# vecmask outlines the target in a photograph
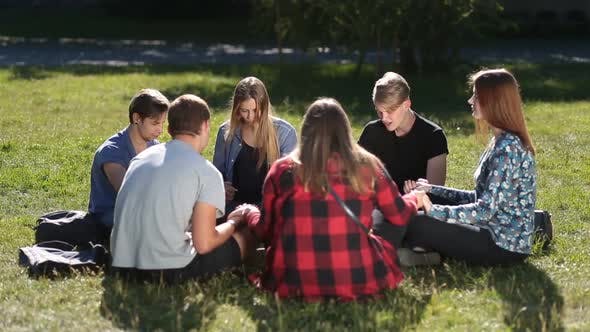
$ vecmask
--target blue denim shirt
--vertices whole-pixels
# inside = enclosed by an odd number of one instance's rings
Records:
[[[460,204],[455,206],[433,205],[428,215],[445,222],[472,225],[489,230],[497,245],[506,250],[530,255],[533,240],[534,212],[536,200],[536,182],[535,161],[532,153],[525,148],[518,137],[510,133],[505,132],[492,140],[482,156],[475,172],[476,187],[474,191],[467,191],[438,186],[433,186],[430,193],[455,201]]]
[[[217,169],[221,172],[225,181],[232,181],[233,177],[234,165],[242,146],[241,130],[238,126],[234,136],[228,144],[225,139],[225,134],[229,129],[229,122],[225,121],[219,128],[216,140],[213,159],[213,163]],[[297,137],[295,128],[288,122],[279,118],[273,117],[273,121],[277,134],[280,157],[284,156],[291,152],[295,149],[297,142]]]

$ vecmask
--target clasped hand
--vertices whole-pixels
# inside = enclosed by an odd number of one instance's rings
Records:
[[[429,197],[426,193],[431,192],[432,185],[425,179],[420,178],[416,181],[410,180],[406,180],[404,183],[404,192],[407,193],[414,192],[417,198],[418,208],[423,208],[424,211],[428,213],[432,207],[432,203]]]
[[[256,206],[252,204],[242,204],[238,206],[227,216],[228,221],[229,219],[233,220],[240,224],[241,224],[247,220],[250,213],[256,212],[258,213],[260,212],[257,206]]]

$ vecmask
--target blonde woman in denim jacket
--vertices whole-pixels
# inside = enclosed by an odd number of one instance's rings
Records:
[[[276,160],[289,153],[296,147],[297,139],[295,128],[285,120],[272,116],[272,109],[269,96],[263,82],[255,77],[248,77],[241,80],[236,86],[232,100],[232,107],[230,119],[221,125],[218,131],[214,152],[213,163],[222,174],[225,182],[226,202],[226,210],[230,211],[239,204],[244,203],[260,204],[262,200],[262,185],[271,164]]]

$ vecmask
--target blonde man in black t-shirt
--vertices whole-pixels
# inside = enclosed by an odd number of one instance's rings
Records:
[[[392,178],[400,188],[404,188],[405,181],[423,178],[433,184],[444,185],[446,178],[446,163],[448,151],[447,141],[444,133],[440,126],[414,112],[411,108],[410,88],[406,80],[399,74],[392,72],[388,72],[375,83],[373,91],[373,100],[379,119],[369,122],[364,128],[358,142],[361,146],[378,157],[385,165]]]
[[[416,113],[411,109],[410,88],[406,80],[399,74],[392,72],[387,72],[375,84],[372,96],[374,105],[379,118],[370,122],[364,127],[358,142],[361,146],[378,157],[384,164],[391,177],[402,191],[408,192],[412,190],[405,185],[408,180],[427,179],[430,184],[444,185],[446,178],[446,166],[448,150],[446,137],[440,126]],[[405,232],[405,228],[396,228],[383,221],[383,216],[377,209],[373,214],[375,232],[391,242],[396,244],[401,243]],[[400,251],[399,255],[402,265],[408,265],[431,264],[440,262],[440,256],[436,253],[422,254],[418,257],[411,252]],[[413,261],[404,260],[404,256],[411,256]]]

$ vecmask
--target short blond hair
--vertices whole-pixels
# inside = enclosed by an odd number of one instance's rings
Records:
[[[381,104],[398,106],[410,97],[410,88],[404,77],[394,72],[386,72],[375,84],[373,91],[372,98],[374,104]]]

